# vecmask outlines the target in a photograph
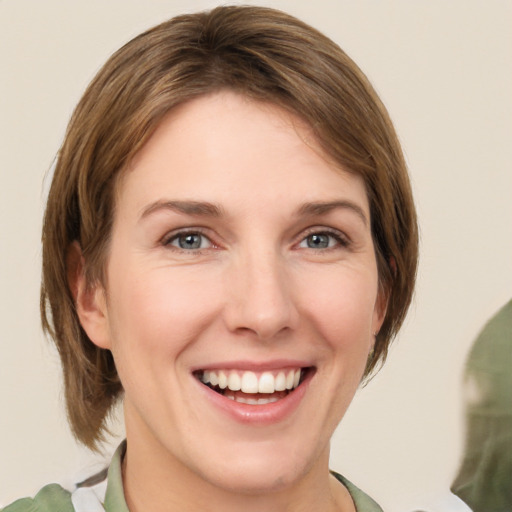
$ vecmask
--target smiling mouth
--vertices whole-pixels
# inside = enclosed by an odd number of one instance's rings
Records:
[[[202,370],[194,372],[194,376],[204,385],[223,396],[236,402],[252,405],[262,405],[277,402],[287,396],[300,386],[306,377],[314,368],[292,368],[274,371],[257,372],[234,370]]]

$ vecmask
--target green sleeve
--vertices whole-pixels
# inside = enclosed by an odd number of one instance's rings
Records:
[[[1,512],[73,512],[74,508],[71,501],[71,495],[60,486],[56,484],[46,485],[34,498],[25,498],[17,500],[0,511]]]

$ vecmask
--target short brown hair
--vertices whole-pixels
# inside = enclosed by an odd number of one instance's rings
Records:
[[[42,325],[55,341],[62,360],[68,416],[73,434],[86,445],[94,449],[105,433],[105,418],[123,391],[111,353],[94,345],[81,327],[67,279],[66,255],[72,243],[79,242],[85,261],[85,275],[89,283],[102,282],[113,217],[115,184],[120,172],[149,139],[161,120],[172,108],[193,98],[223,89],[229,89],[257,100],[277,104],[298,115],[310,125],[323,148],[339,165],[363,178],[370,203],[372,231],[377,260],[381,290],[387,299],[387,313],[367,366],[366,377],[386,356],[388,347],[403,321],[413,293],[418,255],[418,238],[415,211],[406,167],[399,143],[387,112],[365,76],[348,56],[332,41],[311,27],[289,15],[269,8],[228,6],[194,14],[178,16],[134,38],[111,57],[90,84],[75,110],[59,153],[47,204],[43,228],[43,272],[41,292]]]

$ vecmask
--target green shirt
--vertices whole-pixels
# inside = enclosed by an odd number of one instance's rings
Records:
[[[72,493],[63,489],[59,484],[51,484],[46,486],[33,498],[25,498],[18,500],[4,508],[1,512],[75,512],[72,500]],[[108,470],[107,485],[104,502],[101,504],[106,512],[129,512],[124,496],[121,468],[121,463],[126,444],[122,443],[115,453]],[[381,508],[368,496],[339,474],[333,472],[332,474],[347,488],[355,504],[357,512],[382,512]]]
[[[497,512],[512,511],[512,299],[487,323],[476,339],[470,351],[465,368],[465,387],[473,390],[466,400],[465,408],[466,438],[463,459],[457,476],[452,486],[452,491],[476,512]]]

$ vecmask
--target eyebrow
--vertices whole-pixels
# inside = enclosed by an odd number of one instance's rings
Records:
[[[210,202],[186,200],[160,200],[152,203],[144,208],[140,217],[142,219],[158,211],[164,210],[168,210],[187,215],[211,217],[223,217],[223,208],[219,205]],[[355,203],[345,200],[335,200],[337,201],[319,202],[309,202],[302,205],[298,210],[298,216],[316,215],[318,216],[327,214],[336,209],[347,209],[352,211],[358,215],[366,226],[368,224],[368,220],[362,208]]]
[[[179,213],[188,215],[199,216],[220,217],[223,213],[222,207],[213,203],[200,201],[160,200],[152,203],[143,209],[140,218],[144,218],[155,212],[163,210],[170,210]]]
[[[324,215],[331,212],[332,210],[341,209],[347,209],[352,211],[358,215],[366,226],[368,225],[368,220],[366,214],[360,206],[353,202],[346,200],[335,200],[337,201],[321,202],[312,202],[303,204],[299,209],[297,213],[301,216],[310,215]]]

